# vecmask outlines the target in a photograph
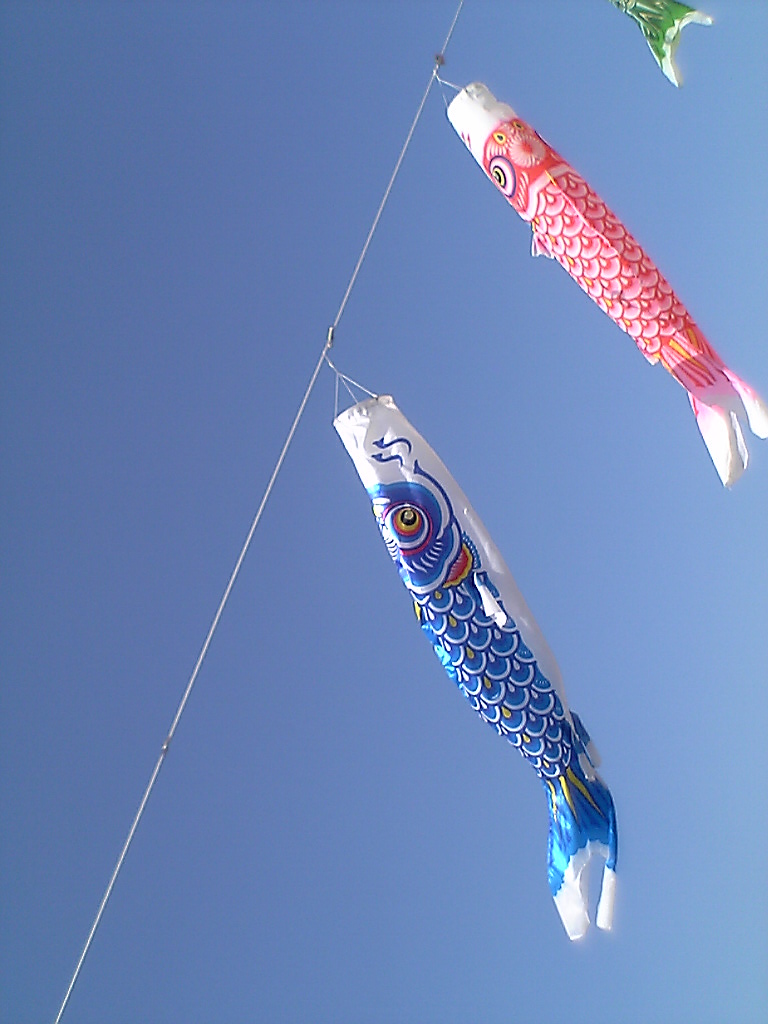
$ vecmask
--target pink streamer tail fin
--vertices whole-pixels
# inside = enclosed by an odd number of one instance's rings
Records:
[[[741,424],[748,423],[751,430],[756,436],[763,439],[768,438],[768,406],[757,392],[726,367],[721,367],[731,388],[716,390],[697,396],[688,391],[699,429],[723,484],[728,487],[732,486],[748,466],[748,452]]]
[[[768,407],[759,394],[731,371],[726,369],[726,375],[743,402],[750,428],[755,435],[762,439],[768,438]]]
[[[710,406],[690,395],[690,399],[700,432],[723,484],[728,487],[732,486],[738,479],[746,468],[748,463],[748,453],[739,421],[735,413],[714,405]]]

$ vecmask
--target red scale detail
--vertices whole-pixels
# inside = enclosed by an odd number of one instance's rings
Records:
[[[701,397],[714,386],[721,395],[734,393],[721,359],[699,331],[684,306],[644,250],[585,180],[526,123],[517,118],[498,126],[486,141],[484,159],[486,172],[493,157],[502,155],[514,165],[517,178],[516,192],[509,201],[525,220],[533,222],[533,229],[542,250],[551,254],[586,292],[634,341],[642,353],[652,362],[660,361],[684,387]]]

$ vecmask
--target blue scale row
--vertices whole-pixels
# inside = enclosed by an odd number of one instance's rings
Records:
[[[561,702],[551,684],[541,673],[532,652],[526,647],[512,619],[501,629],[484,612],[474,587],[464,581],[457,586],[444,588],[417,599],[421,614],[422,627],[429,637],[442,663],[477,712],[524,755],[541,777],[554,778],[562,774],[571,762],[572,742],[570,726],[566,721]]]

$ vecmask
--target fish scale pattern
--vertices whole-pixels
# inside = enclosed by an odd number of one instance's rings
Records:
[[[586,181],[525,122],[517,117],[499,125],[486,140],[483,167],[521,216],[532,224],[535,249],[555,259],[612,320],[633,339],[642,353],[652,363],[660,362],[689,392],[702,394],[713,388],[733,390],[718,355],[707,341],[672,288],[644,250]]]
[[[647,254],[578,173],[570,168],[548,178],[539,192],[536,212],[532,224],[537,243],[563,266],[579,285],[616,324],[629,335],[650,363],[660,361],[689,390],[709,387],[725,376],[717,365],[717,355],[701,333],[670,285]]]
[[[541,670],[535,656],[522,637],[520,629],[503,604],[496,584],[490,579],[473,538],[460,525],[445,488],[414,459],[412,480],[378,484],[369,491],[376,519],[389,552],[413,600],[418,620],[446,671],[481,717],[517,748],[544,782],[562,777],[585,746],[573,729],[571,720],[555,687]],[[411,442],[401,437],[388,443],[383,437],[374,443],[376,462],[403,461],[398,448]]]
[[[561,702],[551,683],[541,672],[534,656],[522,640],[519,630],[511,618],[501,628],[483,610],[480,593],[469,576],[456,586],[442,587],[427,595],[414,597],[417,616],[445,669],[481,717],[517,748],[542,779],[553,779],[563,774],[571,763],[573,752],[572,731]]]

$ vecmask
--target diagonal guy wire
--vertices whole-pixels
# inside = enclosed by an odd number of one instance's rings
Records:
[[[323,364],[333,343],[334,333],[343,314],[388,199],[432,87],[444,62],[444,53],[449,43],[464,2],[460,0],[441,51],[435,57],[434,67],[390,179],[348,284],[332,326],[328,328],[326,339],[313,372],[232,572],[159,755],[153,771],[111,876],[54,1023],[60,1023],[103,915],[157,779],[224,610],[291,444]]]

